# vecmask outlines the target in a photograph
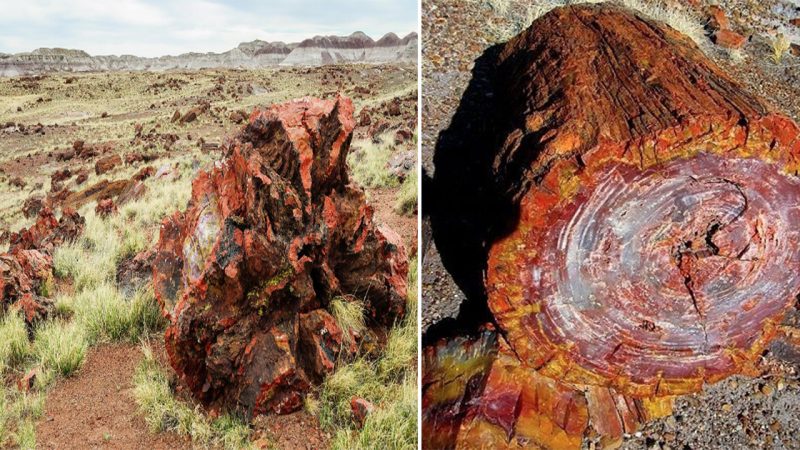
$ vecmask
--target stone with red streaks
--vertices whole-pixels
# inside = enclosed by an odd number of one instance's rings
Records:
[[[551,450],[579,450],[585,435],[591,430],[607,442],[618,440],[626,433],[632,433],[649,420],[667,415],[672,411],[672,398],[634,398],[605,387],[574,385],[550,378],[521,363],[502,337],[488,329],[473,337],[457,337],[426,347],[423,359],[422,427],[424,449],[521,448],[539,448]]]
[[[76,211],[67,209],[63,211],[61,219],[57,220],[51,209],[44,207],[39,213],[38,219],[30,228],[11,233],[9,251],[0,255],[0,304],[3,308],[20,311],[30,329],[39,321],[47,317],[53,309],[53,300],[40,296],[43,284],[53,276],[53,253],[56,247],[74,240],[83,230],[84,220]]]
[[[154,260],[154,289],[169,324],[164,338],[171,365],[199,400],[213,408],[236,409],[248,414],[287,413],[300,408],[307,389],[330,372],[337,355],[350,352],[344,335],[327,311],[334,296],[363,299],[368,333],[378,336],[405,313],[407,258],[396,234],[376,227],[362,190],[350,183],[345,162],[354,126],[352,102],[340,96],[334,100],[306,98],[255,110],[241,130],[223,149],[225,157],[207,171],[201,171],[193,183],[188,210],[174,214],[163,222]]]
[[[375,408],[373,404],[365,399],[358,397],[353,397],[350,401],[351,410],[354,420],[356,424],[359,429],[363,428],[366,421],[367,417]]]
[[[116,213],[118,209],[112,198],[105,198],[98,201],[95,209],[95,213],[99,216],[104,218]]]

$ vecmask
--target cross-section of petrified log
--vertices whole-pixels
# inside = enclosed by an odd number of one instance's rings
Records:
[[[336,360],[356,352],[356,342],[366,336],[346,336],[326,308],[336,295],[364,303],[371,339],[377,339],[405,310],[407,259],[395,233],[376,228],[362,190],[349,182],[345,163],[354,125],[352,102],[341,96],[333,101],[305,99],[254,111],[247,125],[226,147],[226,157],[194,180],[190,207],[163,222],[154,265],[155,292],[170,323],[165,338],[171,364],[197,398],[212,407],[240,409],[249,414],[292,412],[300,407],[304,392],[333,370]]]
[[[557,8],[507,44],[500,55],[499,74],[508,109],[506,142],[495,156],[493,170],[502,192],[519,205],[519,218],[510,234],[492,244],[486,281],[490,308],[521,362],[546,376],[575,385],[609,386],[622,393],[642,397],[687,393],[749,367],[772,337],[777,323],[800,291],[800,249],[797,225],[800,218],[800,181],[797,176],[800,148],[797,125],[784,116],[774,113],[707,60],[691,41],[670,28],[613,6],[584,6]]]

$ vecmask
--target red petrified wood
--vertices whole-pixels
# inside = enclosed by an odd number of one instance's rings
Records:
[[[62,244],[73,240],[83,231],[84,219],[73,210],[67,209],[63,211],[61,219],[57,221],[51,209],[45,207],[41,209],[36,222],[29,228],[10,235],[9,251],[0,255],[0,305],[4,310],[10,307],[20,310],[29,327],[47,315],[52,305],[52,301],[40,296],[42,283],[52,275],[52,255],[55,248]]]
[[[171,364],[197,398],[209,406],[243,410],[249,414],[290,412],[299,409],[304,393],[333,369],[336,360],[356,352],[356,340],[367,336],[346,336],[326,307],[337,296],[364,303],[370,339],[376,339],[405,312],[407,259],[395,233],[377,228],[372,219],[372,209],[366,205],[363,191],[349,182],[345,163],[354,125],[352,102],[341,96],[332,102],[308,98],[254,111],[247,126],[225,147],[226,157],[194,180],[192,198],[187,210],[173,215],[163,223],[154,264],[154,290],[170,323],[165,338]]]
[[[702,386],[733,374],[750,372],[800,290],[800,208],[800,158],[800,128],[787,117],[770,111],[760,99],[748,93],[701,54],[692,41],[670,28],[618,7],[581,5],[555,9],[503,47],[497,69],[506,139],[494,155],[492,170],[499,194],[519,207],[512,230],[490,246],[486,284],[490,308],[508,346],[485,375],[484,386],[464,417],[483,417],[479,432],[462,424],[449,440],[427,446],[476,448],[482,440],[494,447],[512,447],[519,434],[543,448],[579,448],[584,425],[559,419],[561,406],[542,407],[541,393],[535,406],[526,406],[524,393],[533,386],[545,386],[549,397],[560,398],[565,387],[581,394],[567,403],[583,421],[585,406],[595,432],[612,439],[665,408],[656,400],[698,391]],[[508,366],[492,382],[497,363]],[[551,431],[537,436],[533,424]],[[652,412],[642,404],[657,405]]]

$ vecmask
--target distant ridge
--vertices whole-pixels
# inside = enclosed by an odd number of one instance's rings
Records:
[[[402,38],[394,33],[388,33],[376,41],[361,31],[345,36],[315,36],[298,43],[270,42],[259,40],[240,43],[237,47],[222,53],[210,53],[191,52],[175,56],[143,57],[128,55],[101,55],[93,56],[82,50],[58,48],[40,48],[29,52],[13,54],[0,53],[0,76],[11,76],[28,75],[50,72],[112,71],[117,70],[154,71],[175,69],[226,68],[254,68],[280,66],[314,66],[332,64],[366,63],[371,64],[415,63],[417,58],[418,36],[414,31]]]

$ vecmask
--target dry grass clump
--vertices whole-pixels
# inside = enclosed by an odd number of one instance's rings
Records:
[[[417,212],[418,202],[418,173],[416,167],[406,175],[406,176],[397,193],[397,198],[394,209],[397,214],[404,215],[412,215]]]
[[[771,58],[775,64],[779,64],[781,61],[784,54],[790,49],[791,43],[784,33],[779,33],[770,42],[772,51]]]
[[[9,311],[4,315],[0,321],[0,375],[10,369],[20,364],[30,353],[31,349],[25,322],[19,313]]]
[[[0,445],[4,448],[16,448],[32,450],[36,448],[36,439],[35,429],[36,421],[43,416],[45,397],[40,393],[24,393],[12,388],[1,386],[0,391]]]
[[[345,297],[339,296],[332,299],[329,306],[330,311],[339,328],[343,331],[344,338],[348,343],[351,338],[351,333],[360,334],[366,329],[365,320],[364,304],[359,300],[352,297]]]

